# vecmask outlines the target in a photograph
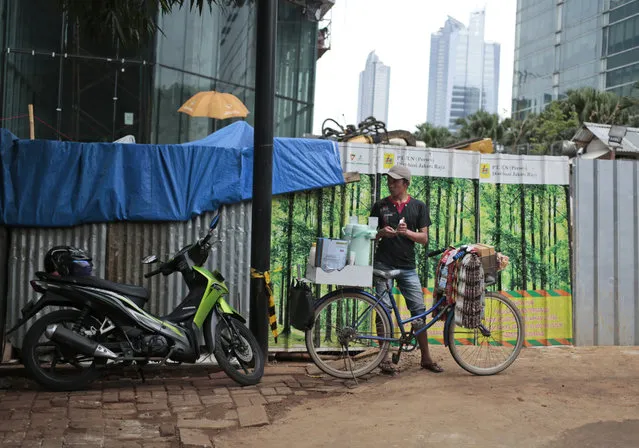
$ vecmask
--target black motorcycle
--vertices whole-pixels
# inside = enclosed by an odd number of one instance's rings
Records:
[[[162,363],[169,361],[181,363],[194,363],[200,358],[199,333],[203,332],[208,351],[213,354],[220,367],[234,380],[242,385],[252,385],[260,382],[264,369],[265,357],[254,336],[245,325],[246,320],[222,297],[229,292],[222,275],[217,271],[210,272],[202,267],[208,258],[212,246],[211,239],[219,220],[219,211],[212,220],[208,233],[201,239],[184,247],[168,261],[159,265],[158,269],[145,274],[145,279],[161,273],[166,276],[180,272],[189,289],[188,294],[173,312],[163,317],[157,317],[142,309],[150,294],[142,287],[120,284],[90,276],[61,275],[48,272],[36,272],[37,280],[31,280],[31,287],[42,295],[36,300],[29,302],[22,310],[22,319],[8,333],[12,333],[40,311],[49,307],[66,307],[45,314],[34,322],[27,332],[22,345],[22,360],[27,371],[38,383],[52,390],[61,391],[82,389],[98,378],[103,370],[115,365],[132,365],[143,366],[151,362]],[[146,264],[158,262],[154,255],[142,260]]]

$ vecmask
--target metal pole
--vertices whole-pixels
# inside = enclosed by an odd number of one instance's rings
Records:
[[[58,85],[57,108],[56,106],[57,118],[57,124],[56,129],[58,133],[57,138],[61,140],[60,134],[62,125],[62,101],[63,103],[64,58],[60,57],[59,62]],[[67,46],[67,14],[66,12],[62,14],[62,21],[60,43],[60,52],[62,55],[65,51]]]
[[[8,94],[5,81],[7,73],[8,58],[7,55],[8,53],[2,48],[0,59],[1,63],[0,72],[0,98],[2,106],[1,111],[4,116],[5,110],[4,105],[7,104],[6,98]],[[1,15],[0,20],[4,25],[2,31],[1,39],[3,43],[7,42],[8,31],[9,24],[9,20],[7,20],[7,6],[2,9],[2,17]]]
[[[480,192],[480,181],[478,179],[474,180],[473,179],[474,195],[475,220],[475,240],[477,243],[481,242],[481,238],[480,215],[481,211]]]
[[[278,0],[259,0],[257,4],[256,85],[253,178],[251,252],[251,267],[260,272],[268,271],[270,267],[272,193],[272,161],[274,126],[275,81],[275,52]],[[268,301],[264,292],[264,279],[252,279],[250,293],[250,313],[249,328],[256,337],[264,353],[268,352]]]
[[[116,141],[116,131],[117,113],[118,91],[118,75],[120,69],[115,69],[114,84],[113,102],[112,123],[112,141]],[[120,58],[119,57],[119,39],[116,40],[116,59]]]

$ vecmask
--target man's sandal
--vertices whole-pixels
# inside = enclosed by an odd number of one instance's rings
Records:
[[[395,365],[390,362],[392,361],[387,360],[387,361],[380,362],[379,367],[382,373],[390,375],[393,375],[399,372],[399,370]]]
[[[425,364],[421,364],[421,368],[424,369],[428,370],[435,373],[441,373],[445,370],[436,363],[434,361],[433,363]]]

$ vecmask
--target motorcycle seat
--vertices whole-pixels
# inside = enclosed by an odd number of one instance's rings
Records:
[[[118,293],[133,298],[135,303],[140,306],[139,300],[143,303],[149,299],[149,291],[144,287],[118,283],[103,279],[91,276],[71,276],[59,277],[50,275],[43,272],[37,272],[38,277],[43,278],[49,281],[53,281],[67,283],[71,283],[76,285],[94,287]]]

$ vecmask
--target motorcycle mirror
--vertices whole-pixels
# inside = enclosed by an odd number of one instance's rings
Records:
[[[151,256],[144,257],[142,260],[142,264],[152,264],[158,261],[158,259],[156,255],[149,255]]]

